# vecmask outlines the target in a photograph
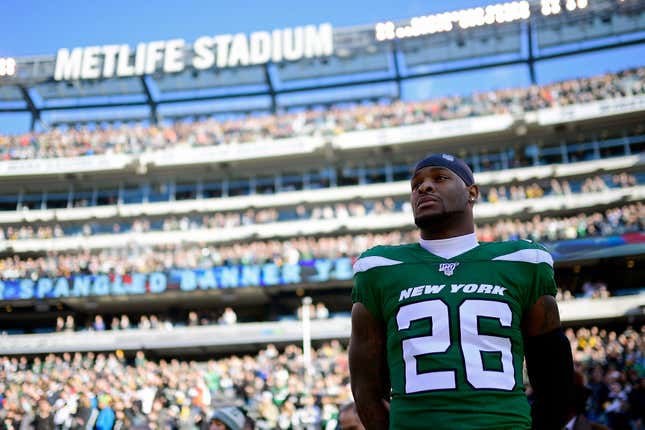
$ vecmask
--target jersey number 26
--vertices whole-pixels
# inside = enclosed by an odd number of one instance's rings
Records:
[[[480,334],[478,330],[478,317],[496,318],[502,327],[511,327],[512,311],[507,303],[496,301],[470,299],[463,302],[458,308],[459,322],[459,341],[465,367],[466,380],[474,389],[493,389],[509,391],[515,387],[515,372],[510,338]],[[431,318],[432,326],[432,335],[413,337],[402,341],[402,348],[405,367],[405,390],[407,394],[437,390],[447,390],[456,389],[456,371],[451,369],[419,373],[416,356],[445,353],[451,345],[449,310],[447,305],[442,300],[436,299],[404,305],[398,309],[396,319],[399,332],[408,330],[412,322]],[[501,353],[502,370],[485,370],[482,352]]]

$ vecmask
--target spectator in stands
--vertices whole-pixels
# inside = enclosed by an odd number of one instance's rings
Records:
[[[343,405],[340,409],[338,430],[365,430],[365,428],[362,424],[356,410],[355,402],[351,402]]]
[[[142,410],[141,400],[128,400],[126,397],[126,403],[125,414],[130,423],[130,428],[133,430],[149,430],[148,422],[146,417]]]
[[[232,325],[237,323],[237,315],[231,307],[226,307],[223,313],[218,320],[218,323],[221,324],[228,325]]]
[[[54,418],[51,406],[48,400],[43,398],[38,401],[38,408],[35,416],[33,422],[34,430],[55,430]]]
[[[79,399],[77,405],[77,409],[73,419],[72,430],[78,430],[90,428],[93,428],[93,424],[98,414],[92,406],[91,400],[85,391],[81,391],[79,395]]]
[[[32,424],[31,417],[26,416],[23,412],[18,406],[17,402],[5,402],[3,407],[4,415],[2,423],[6,430],[21,430],[25,428],[29,428]]]
[[[139,329],[143,329],[146,330],[151,328],[151,324],[149,319],[148,316],[144,315],[143,314],[140,318],[140,320],[138,326]]]
[[[544,190],[536,183],[534,183],[527,187],[525,192],[526,194],[526,198],[532,199],[533,198],[541,198],[544,194]]]
[[[609,403],[605,408],[605,412],[607,416],[607,422],[610,427],[615,430],[631,430],[629,410],[629,406],[626,387],[619,381],[615,381],[610,384]]]
[[[54,402],[53,408],[55,412],[54,417],[54,423],[57,429],[67,429],[71,428],[73,415],[78,406],[77,400],[77,396],[67,390],[63,390],[58,398]],[[66,356],[67,360],[69,360],[69,356]]]
[[[58,332],[63,332],[65,328],[65,322],[63,317],[62,316],[58,316],[56,320],[56,326],[55,331]]]
[[[487,197],[487,201],[490,203],[499,203],[500,200],[498,190],[496,187],[491,187],[488,192]]]
[[[95,331],[104,331],[106,330],[106,326],[102,316],[100,315],[96,315],[94,319],[94,321],[92,325],[92,329]]]
[[[571,195],[572,193],[572,191],[569,183],[567,180],[563,180],[562,183],[562,190],[564,195]]]
[[[315,304],[315,309],[314,318],[317,319],[325,319],[329,318],[329,311],[323,302],[319,302]]]
[[[595,176],[590,178],[585,179],[581,187],[581,191],[584,193],[591,193],[602,192],[608,189],[608,188],[604,180],[599,176]]]
[[[115,419],[114,424],[111,430],[127,430],[132,428],[132,422],[128,416],[125,411],[125,404],[120,400],[115,403],[114,407]]]
[[[566,289],[567,290],[563,290],[560,288],[557,289],[556,300],[559,301],[565,301],[563,302],[569,301],[574,299],[574,298],[570,290]]]
[[[65,320],[65,329],[63,329],[67,332],[73,332],[75,329],[75,323],[74,318],[72,315],[68,315]]]
[[[585,297],[592,298],[605,298],[609,296],[609,294],[607,290],[607,286],[605,282],[601,280],[594,280],[592,281],[588,281],[583,284],[582,289]]]
[[[625,188],[632,187],[637,185],[637,180],[635,176],[626,172],[622,172],[622,173],[614,175],[612,178],[612,182],[615,187]]]
[[[211,417],[209,430],[243,430],[245,426],[246,420],[245,415],[236,407],[226,407],[215,410]]]
[[[130,322],[129,318],[126,314],[122,314],[120,318],[119,324],[119,328],[122,330],[126,330],[130,329]]]
[[[158,317],[155,315],[150,315],[149,319],[150,323],[150,328],[153,329],[159,329],[161,328],[161,324],[159,321]]]
[[[120,328],[120,321],[118,317],[114,316],[111,321],[110,325],[110,329],[113,331],[118,331]]]
[[[552,195],[559,196],[564,194],[563,188],[557,179],[553,178],[550,182],[550,194]]]
[[[315,319],[316,317],[316,309],[314,304],[310,303],[309,305],[304,305],[298,307],[296,311],[296,313],[298,320],[302,320],[303,318],[303,307],[307,306],[309,310],[309,318],[311,319]]]
[[[197,326],[200,324],[198,314],[194,311],[190,311],[188,315],[188,326]]]
[[[280,411],[274,400],[273,394],[269,391],[262,391],[257,397],[259,396],[257,408],[261,418],[257,422],[258,427],[262,429],[272,429],[277,428],[280,417]],[[299,417],[294,408],[293,407],[291,414],[291,418],[296,420],[296,425],[299,425]],[[289,409],[288,402],[285,406]]]

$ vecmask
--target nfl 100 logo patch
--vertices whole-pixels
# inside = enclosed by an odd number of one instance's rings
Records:
[[[447,276],[452,276],[454,272],[455,268],[459,265],[458,261],[453,263],[441,263],[438,270],[443,273]]]

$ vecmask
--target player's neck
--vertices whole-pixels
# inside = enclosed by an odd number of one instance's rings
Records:
[[[426,228],[420,230],[420,237],[425,240],[440,240],[463,236],[473,234],[475,230],[473,224],[466,224],[458,226],[439,226],[437,223],[432,229]]]

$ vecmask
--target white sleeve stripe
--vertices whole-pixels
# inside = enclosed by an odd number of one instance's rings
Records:
[[[493,260],[504,261],[514,261],[531,263],[535,264],[542,263],[546,263],[553,267],[553,259],[551,255],[547,252],[543,250],[539,249],[523,249],[518,251],[493,258]]]
[[[353,266],[353,270],[354,274],[366,271],[376,267],[396,265],[404,262],[379,256],[368,256],[359,259],[355,262]]]

